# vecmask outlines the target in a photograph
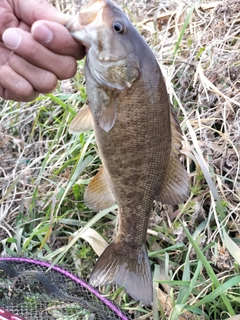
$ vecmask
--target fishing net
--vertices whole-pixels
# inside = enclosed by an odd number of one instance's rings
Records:
[[[23,320],[38,320],[42,319],[75,320],[81,319],[88,320],[112,320],[116,319],[129,320],[124,313],[110,301],[104,297],[96,290],[80,279],[69,272],[57,266],[52,266],[49,263],[32,259],[9,257],[7,258],[0,258],[0,319]]]

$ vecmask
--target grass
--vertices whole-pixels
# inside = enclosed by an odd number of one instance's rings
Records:
[[[240,163],[239,159],[240,149],[240,102],[239,83],[240,3],[236,0],[229,1],[227,10],[214,2],[186,5],[179,2],[162,9],[150,4],[143,6],[140,0],[128,6],[139,31],[144,35],[162,66],[170,98],[178,115],[184,135],[181,159],[188,170],[191,182],[191,194],[187,203],[174,207],[154,202],[154,213],[149,225],[148,236],[149,256],[153,273],[154,299],[152,308],[145,308],[129,298],[122,289],[115,286],[106,286],[100,290],[129,313],[129,317],[140,319],[199,319],[203,320],[232,319],[240,313],[240,278],[239,274],[240,256],[239,240],[240,228]],[[87,281],[97,256],[112,239],[116,225],[116,206],[97,213],[90,210],[83,203],[84,189],[100,165],[95,138],[91,132],[72,137],[68,132],[68,126],[78,109],[87,99],[84,85],[83,62],[79,62],[79,71],[73,80],[60,83],[55,93],[42,96],[27,104],[9,101],[0,101],[1,118],[0,133],[1,164],[0,183],[0,250],[2,255],[22,255],[43,259],[66,266]],[[58,7],[63,9],[63,4],[58,3]]]

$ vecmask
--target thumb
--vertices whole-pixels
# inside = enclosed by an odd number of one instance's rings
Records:
[[[58,54],[71,56],[78,60],[83,58],[85,55],[85,48],[79,43],[75,41],[67,29],[62,25],[58,23],[44,20],[39,20],[32,25],[31,32],[34,39],[41,43],[47,48],[52,51]]]

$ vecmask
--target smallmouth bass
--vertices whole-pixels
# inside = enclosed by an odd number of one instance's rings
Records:
[[[85,131],[93,127],[103,166],[87,187],[84,197],[87,206],[96,210],[104,209],[118,202],[119,225],[115,239],[105,250],[98,260],[92,272],[90,279],[90,285],[97,286],[114,283],[124,287],[127,293],[133,298],[147,304],[152,303],[152,282],[150,266],[146,246],[146,234],[154,200],[173,205],[184,202],[188,198],[189,190],[188,175],[178,159],[179,150],[181,146],[182,133],[169,100],[164,80],[159,66],[150,48],[122,11],[108,0],[93,0],[79,12],[76,18],[70,21],[67,27],[74,38],[85,46],[86,50],[85,76],[89,107],[83,107],[70,125],[70,132],[80,132]]]

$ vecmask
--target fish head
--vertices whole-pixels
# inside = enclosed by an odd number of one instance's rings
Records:
[[[134,38],[139,36],[136,30],[122,11],[107,0],[93,0],[80,11],[77,16],[70,20],[67,27],[74,39],[80,42],[85,46],[87,55],[87,61],[88,67],[92,76],[98,85],[120,90],[131,87],[133,83],[140,75],[140,63],[138,47]]]

